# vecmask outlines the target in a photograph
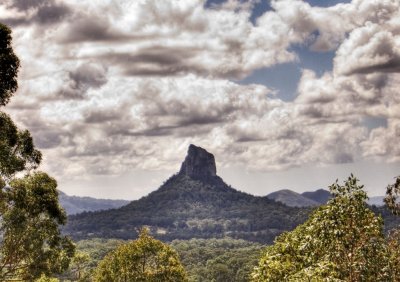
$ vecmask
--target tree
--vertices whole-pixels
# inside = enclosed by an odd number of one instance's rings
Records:
[[[33,140],[28,130],[22,131],[18,129],[11,119],[7,114],[0,112],[0,177],[4,183],[11,180],[17,172],[29,171],[38,167],[42,158],[40,151],[36,150],[33,144]]]
[[[14,94],[18,87],[17,78],[17,74],[19,67],[19,62],[18,58],[14,53],[11,44],[12,39],[11,34],[11,30],[6,26],[0,23],[0,106],[5,106],[8,102],[11,96]]]
[[[312,213],[307,221],[292,231],[284,233],[277,238],[274,245],[266,248],[259,262],[258,266],[253,273],[253,281],[395,281],[389,266],[388,252],[383,232],[383,223],[381,218],[376,216],[366,205],[365,201],[367,197],[362,185],[358,185],[358,181],[352,174],[342,187],[337,182],[329,187],[333,197],[326,205],[322,206]]]
[[[89,268],[90,258],[89,254],[80,251],[78,252],[77,252],[72,260],[71,270],[75,275],[75,279],[80,282],[83,281],[90,281],[89,277],[91,273],[90,272]]]
[[[67,268],[74,251],[74,245],[70,239],[61,235],[58,226],[66,223],[66,215],[58,202],[57,182],[43,172],[31,172],[39,166],[41,160],[41,152],[35,148],[31,135],[28,130],[19,130],[8,115],[0,111],[0,261],[0,281],[17,280],[27,280],[31,281],[38,278],[61,272]],[[4,25],[0,24],[0,106],[6,105],[17,89],[17,75],[19,64],[19,60],[13,52],[11,45],[11,31]],[[22,178],[15,176],[25,174]]]
[[[52,273],[58,273],[66,269],[74,252],[74,246],[69,239],[61,236],[58,226],[60,224],[64,224],[66,220],[66,214],[60,207],[58,203],[58,194],[56,188],[56,181],[44,173],[38,172],[23,178],[11,180],[10,187],[3,187],[1,194],[1,199],[7,199],[3,204],[1,211],[3,219],[1,228],[3,239],[0,248],[0,278],[7,279],[13,277],[17,277],[27,280],[38,277],[43,273],[49,275]]]
[[[400,192],[400,175],[398,178],[397,176],[395,183],[387,186],[386,193],[386,195],[384,201],[386,205],[394,215],[400,215],[400,204],[399,200]]]
[[[390,262],[390,267],[393,273],[393,277],[400,277],[400,226],[390,231],[387,240]],[[386,191],[386,196],[384,200],[385,204],[394,215],[400,215],[400,204],[399,200],[400,192],[400,176],[398,176],[393,184],[388,185]]]
[[[118,281],[128,281],[165,282],[170,281],[172,282],[187,281],[186,274],[180,262],[177,254],[172,248],[158,240],[157,240],[148,235],[148,229],[144,228],[141,231],[138,239],[122,245],[107,255],[99,264],[95,271],[94,280],[99,282]]]

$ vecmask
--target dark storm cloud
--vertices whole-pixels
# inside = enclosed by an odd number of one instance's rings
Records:
[[[115,108],[113,109],[92,109],[84,113],[84,122],[90,124],[105,123],[103,122],[117,121],[121,120],[122,116],[128,109]]]
[[[133,135],[144,136],[165,136],[169,135],[186,136],[191,136],[208,133],[211,129],[210,126],[223,122],[223,117],[201,116],[192,116],[185,117],[181,116],[175,125],[159,126],[150,128],[150,129],[134,133]]]
[[[355,74],[357,73],[361,74],[378,73],[382,72],[385,73],[399,73],[400,71],[400,58],[396,57],[384,63],[380,64],[378,64],[366,67],[362,67],[354,70],[351,74]]]
[[[46,25],[54,24],[63,21],[66,17],[72,13],[72,10],[68,7],[62,4],[57,4],[52,2],[46,1],[33,1],[30,6],[25,1],[21,1],[21,5],[20,3],[17,8],[23,11],[31,9],[34,9],[35,11],[32,15],[28,16],[9,18],[0,19],[0,22],[3,22],[8,25],[12,26],[20,26],[33,24]]]
[[[232,67],[225,65],[215,69],[209,68],[209,64],[205,63],[200,59],[204,50],[192,47],[173,47],[153,46],[138,51],[136,54],[121,53],[108,56],[111,61],[122,65],[124,69],[124,74],[131,76],[172,76],[191,73],[203,76],[211,75],[216,77],[236,79],[241,79],[248,73],[243,71],[239,66]],[[240,54],[237,54],[236,59],[240,58]]]
[[[9,4],[8,5],[9,8],[15,8],[19,10],[20,11],[25,11],[33,8],[37,8],[50,3],[52,1],[48,0],[11,0]]]
[[[99,17],[82,14],[77,16],[79,17],[68,27],[66,34],[62,37],[61,41],[64,43],[94,42],[103,41],[121,41],[128,40],[135,37],[128,36],[123,34],[118,31],[111,30],[112,25],[107,21],[107,18],[99,18]]]
[[[264,141],[265,139],[265,138],[249,136],[242,136],[244,137],[240,137],[235,140],[237,142],[242,143],[251,142],[255,142]]]
[[[33,21],[43,25],[52,24],[60,22],[64,20],[71,12],[70,8],[66,6],[62,5],[45,5],[47,6],[40,7],[35,15],[32,19]]]
[[[219,118],[197,117],[180,117],[178,121],[174,122],[169,125],[162,125],[162,118],[152,124],[147,124],[147,129],[141,130],[132,130],[133,124],[136,122],[132,121],[130,124],[115,122],[117,123],[113,123],[113,127],[109,133],[113,135],[115,134],[119,135],[130,136],[143,136],[147,137],[168,136],[174,135],[177,136],[192,136],[200,134],[205,134],[209,132],[211,128],[209,127],[214,124],[222,122]],[[102,115],[99,119],[104,118]],[[115,127],[119,127],[119,130],[115,128]]]
[[[35,133],[35,145],[36,145],[41,149],[48,149],[57,147],[61,144],[62,140],[63,137],[66,133],[59,130],[55,130],[55,129],[51,130],[51,131],[47,129],[48,130],[39,131]]]
[[[324,115],[322,107],[318,105],[310,104],[312,105],[307,105],[303,107],[302,108],[300,112],[303,115],[307,117],[318,119],[320,119],[324,117]]]
[[[160,46],[150,46],[152,47],[142,49],[134,53],[111,53],[100,57],[113,64],[121,65],[124,73],[129,76],[155,76],[176,75],[182,73],[186,73],[190,72],[195,73],[205,72],[201,68],[191,64],[189,60],[196,55],[197,50],[193,48],[172,48]]]
[[[106,75],[107,71],[102,65],[88,63],[80,66],[76,69],[68,73],[68,81],[62,87],[57,95],[66,99],[83,99],[85,96],[88,90],[92,88],[95,89],[99,88],[105,84],[106,84],[108,80]]]
[[[145,136],[149,137],[164,136],[168,136],[172,134],[174,129],[178,128],[176,127],[178,126],[165,126],[161,127],[156,127],[140,131],[130,132],[126,132],[126,135],[133,136]]]
[[[106,83],[107,83],[106,69],[101,66],[93,64],[84,64],[77,68],[76,70],[69,72],[69,77],[74,81],[78,88],[82,88],[89,87],[96,88],[100,87]]]
[[[344,152],[340,152],[336,154],[334,159],[334,163],[339,164],[352,163],[354,162],[354,158],[352,154]]]
[[[22,17],[20,18],[0,18],[0,22],[7,25],[11,27],[14,27],[24,25],[28,25],[30,22],[28,18],[27,20],[24,16],[22,19]]]
[[[181,120],[181,121],[178,126],[184,126],[182,127],[197,125],[216,124],[225,121],[226,117],[231,111],[232,110],[229,110],[224,113],[222,111],[221,113],[217,115],[208,113],[207,112],[202,115],[198,115],[190,116]]]

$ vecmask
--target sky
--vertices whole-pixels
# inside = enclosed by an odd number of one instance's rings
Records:
[[[19,89],[5,109],[21,128],[29,129],[44,157],[41,168],[57,179],[60,190],[72,195],[120,199],[137,199],[156,189],[169,177],[178,171],[190,144],[201,146],[216,156],[218,174],[236,189],[257,195],[264,195],[280,189],[289,189],[300,192],[329,187],[338,178],[340,183],[353,172],[364,185],[370,196],[383,195],[386,188],[400,172],[400,21],[400,0],[309,1],[297,0],[169,0],[102,0],[92,1],[70,0],[2,0],[0,6],[0,21],[10,26],[13,32],[13,47],[21,62]]]

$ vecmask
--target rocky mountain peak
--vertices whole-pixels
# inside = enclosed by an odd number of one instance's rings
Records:
[[[179,174],[183,174],[195,179],[202,179],[202,180],[211,178],[216,176],[216,167],[214,155],[208,152],[204,149],[200,147],[191,144],[188,149],[187,155],[181,167]]]

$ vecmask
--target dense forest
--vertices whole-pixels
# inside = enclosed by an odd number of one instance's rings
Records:
[[[243,240],[237,240],[229,238],[222,239],[207,239],[173,240],[170,245],[179,255],[182,264],[187,273],[189,281],[239,281],[243,282],[248,281],[249,276],[259,259],[263,245]],[[81,240],[76,242],[77,250],[77,254],[71,265],[69,270],[59,277],[61,279],[75,281],[79,276],[81,280],[87,279],[89,282],[98,263],[111,251],[128,241],[122,240],[93,238],[95,239]]]

